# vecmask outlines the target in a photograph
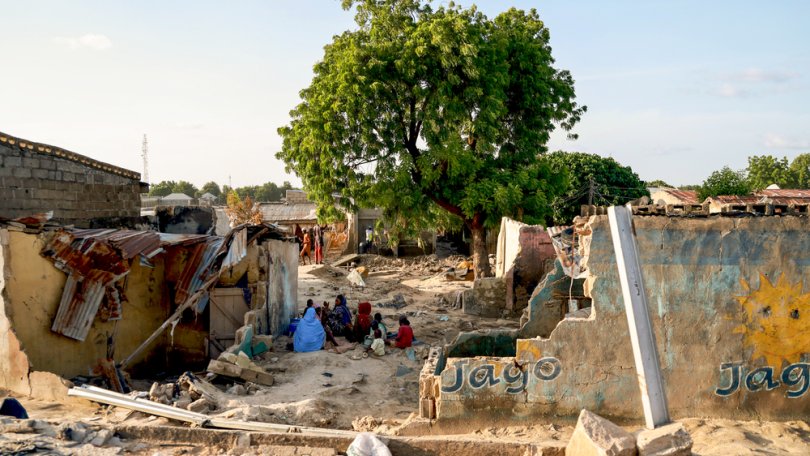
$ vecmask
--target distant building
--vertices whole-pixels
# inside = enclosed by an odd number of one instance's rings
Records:
[[[183,193],[172,193],[161,198],[159,204],[161,206],[187,206],[193,204],[194,198]]]
[[[0,132],[0,217],[9,219],[53,211],[53,219],[65,224],[73,224],[80,227],[87,227],[93,219],[136,217],[140,215],[140,193],[146,192],[148,185],[140,182],[140,173],[108,164],[61,148],[19,138]]]
[[[682,205],[701,204],[696,191],[688,190],[681,190],[673,188],[657,187],[649,188],[651,196],[651,203],[661,206],[671,205]]]

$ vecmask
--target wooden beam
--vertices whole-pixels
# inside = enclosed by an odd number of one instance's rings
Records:
[[[670,419],[661,374],[655,339],[649,315],[646,296],[632,221],[632,208],[628,207],[614,206],[608,209],[609,222],[621,285],[641,396],[646,426],[650,429],[669,423]]]

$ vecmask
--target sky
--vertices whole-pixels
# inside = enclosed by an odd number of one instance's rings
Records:
[[[37,1],[0,0],[0,132],[53,145],[142,173],[141,145],[145,133],[149,143],[149,181],[187,180],[199,186],[208,181],[237,186],[286,181],[301,184],[275,157],[281,142],[275,130],[289,122],[289,112],[298,102],[298,92],[312,81],[312,67],[334,35],[354,27],[353,14],[342,10],[339,0],[191,1]],[[556,66],[573,73],[578,101],[589,109],[575,130],[580,139],[573,141],[555,133],[548,148],[595,153],[631,166],[643,180],[662,179],[673,185],[696,184],[725,165],[742,170],[749,156],[767,154],[791,157],[810,151],[810,79],[810,2],[802,1],[551,1],[459,1],[465,7],[474,3],[491,18],[511,6],[537,9],[549,30]]]

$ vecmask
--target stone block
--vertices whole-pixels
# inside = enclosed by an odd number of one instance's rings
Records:
[[[14,169],[13,174],[15,177],[22,178],[30,178],[31,176],[31,169],[23,167],[18,167]]]
[[[18,156],[6,156],[4,159],[4,166],[10,168],[17,168],[22,166],[22,158]]]
[[[681,423],[672,423],[652,430],[645,429],[638,434],[636,442],[639,456],[691,456],[692,439]]]
[[[22,166],[28,168],[39,168],[40,166],[40,160],[36,158],[26,157],[24,157],[22,162]]]
[[[637,454],[636,445],[636,439],[628,432],[608,420],[588,411],[583,409],[580,414],[576,427],[566,448],[565,456],[633,456]]]
[[[31,171],[32,177],[39,179],[47,179],[48,173],[48,171],[43,169],[34,169]]]
[[[209,412],[213,408],[215,404],[210,401],[204,397],[203,397],[188,405],[187,410],[197,413],[205,413]]]

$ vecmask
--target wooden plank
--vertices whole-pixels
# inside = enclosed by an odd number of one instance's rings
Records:
[[[356,260],[360,259],[360,255],[358,254],[348,254],[350,255],[345,255],[340,258],[331,264],[332,266],[336,267],[344,265]]]
[[[610,207],[608,213],[613,243],[630,333],[645,419],[647,428],[652,429],[670,422],[665,392],[664,391],[656,345],[648,310],[646,296],[632,221],[632,209],[629,204],[627,207],[618,206]]]
[[[229,377],[236,378],[240,378],[242,372],[242,368],[234,364],[216,360],[210,360],[207,370],[212,373]]]
[[[272,386],[274,382],[274,378],[273,375],[266,372],[256,370],[247,368],[243,368],[240,376],[243,380],[267,386]]]

